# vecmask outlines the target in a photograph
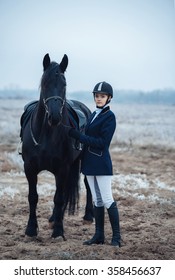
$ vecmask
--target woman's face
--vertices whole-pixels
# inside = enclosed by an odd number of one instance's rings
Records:
[[[96,93],[95,96],[95,100],[96,106],[101,107],[103,107],[106,103],[108,99],[108,95],[101,93]]]

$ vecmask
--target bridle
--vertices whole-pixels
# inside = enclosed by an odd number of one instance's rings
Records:
[[[43,98],[43,101],[45,109],[45,114],[42,126],[42,128],[44,124],[46,119],[46,115],[50,114],[49,113],[48,106],[47,107],[47,102],[52,99],[56,100],[60,100],[62,104],[60,111],[61,120],[60,121],[57,125],[58,127],[61,123],[62,125],[62,115],[65,102],[65,97],[64,99],[59,96],[52,96],[47,98],[45,98],[47,99]],[[39,145],[40,136],[38,141],[37,142],[33,133],[32,126],[33,112],[30,119],[30,131],[32,139],[36,147],[37,146]],[[42,132],[42,129],[41,130]]]
[[[60,114],[62,118],[62,114],[65,102],[65,98],[63,99],[62,97],[58,96],[52,96],[45,99],[44,97],[43,100],[44,105],[47,115],[49,113],[47,103],[49,100],[54,99],[56,101],[57,100],[61,100],[62,104],[60,111]]]

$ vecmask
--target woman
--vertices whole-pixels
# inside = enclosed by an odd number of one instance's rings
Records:
[[[82,152],[81,170],[84,175],[86,175],[92,194],[94,205],[95,227],[95,234],[91,239],[84,242],[85,245],[98,244],[103,244],[105,239],[104,234],[104,207],[106,207],[108,212],[113,234],[111,242],[111,245],[121,247],[121,241],[118,210],[117,205],[113,198],[111,185],[111,181],[113,172],[112,167],[112,163],[109,151],[109,147],[116,128],[116,119],[108,104],[113,96],[113,90],[110,84],[105,82],[101,82],[94,86],[93,94],[97,109],[91,116],[86,127],[85,135],[74,129],[70,129],[69,135],[84,144],[83,154]]]

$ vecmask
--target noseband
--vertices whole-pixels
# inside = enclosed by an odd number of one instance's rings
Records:
[[[64,99],[59,96],[52,96],[50,97],[49,97],[45,99],[43,98],[44,105],[47,115],[49,113],[47,103],[49,100],[54,99],[56,101],[57,100],[61,100],[62,104],[60,111],[60,114],[62,118],[62,113],[65,102],[65,99]]]

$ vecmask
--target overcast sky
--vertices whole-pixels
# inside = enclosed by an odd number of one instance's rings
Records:
[[[49,53],[52,60],[60,62],[65,52],[69,58],[69,64],[66,72],[66,76],[69,92],[77,90],[91,90],[97,82],[105,80],[110,83],[116,89],[135,89],[148,90],[168,88],[175,88],[175,17],[174,0],[63,0],[0,0],[0,89],[12,87],[31,89],[38,89],[43,69],[42,61],[45,54]]]

